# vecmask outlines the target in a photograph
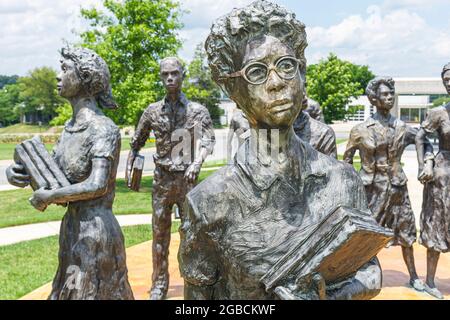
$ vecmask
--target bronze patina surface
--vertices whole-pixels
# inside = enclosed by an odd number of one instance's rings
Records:
[[[181,240],[179,255],[180,271],[185,281],[185,299],[370,299],[380,292],[382,275],[377,258],[362,247],[355,251],[343,249],[348,261],[355,261],[354,271],[344,279],[333,273],[322,276],[319,271],[327,258],[346,246],[335,247],[326,252],[320,250],[307,256],[317,262],[319,267],[308,273],[284,272],[303,264],[296,257],[304,256],[304,246],[311,238],[326,244],[325,236],[336,237],[347,242],[362,234],[344,225],[335,225],[335,219],[327,220],[331,212],[339,212],[348,217],[356,215],[362,229],[370,230],[366,235],[379,245],[391,239],[392,234],[378,225],[368,209],[363,183],[353,168],[315,150],[295,135],[293,124],[302,109],[306,63],[304,52],[307,45],[305,27],[290,11],[268,1],[257,1],[246,7],[235,10],[216,21],[206,42],[206,48],[213,78],[246,115],[251,128],[251,137],[241,146],[232,165],[226,166],[194,188],[187,196],[185,217],[180,228]],[[298,247],[301,252],[291,252]],[[263,131],[271,131],[265,136]]]
[[[169,283],[168,262],[168,253],[170,241],[171,219],[172,208],[177,204],[181,219],[184,217],[183,208],[186,193],[190,191],[196,182],[203,162],[208,154],[212,153],[215,141],[211,118],[206,107],[194,102],[189,101],[181,91],[184,77],[184,70],[179,60],[175,58],[166,58],[160,62],[160,75],[166,89],[166,97],[161,101],[151,104],[143,113],[131,142],[131,149],[129,154],[126,173],[129,186],[131,182],[131,173],[134,161],[139,151],[144,145],[152,129],[156,138],[156,152],[154,156],[155,167],[152,194],[153,266],[152,285],[150,297],[153,301],[166,298]],[[184,148],[178,149],[181,144]]]
[[[70,102],[73,110],[73,116],[66,124],[60,138],[53,151],[53,159],[71,184],[60,188],[36,190],[30,200],[33,206],[42,211],[50,204],[67,205],[67,211],[62,221],[60,233],[59,263],[49,299],[58,300],[89,300],[134,299],[128,280],[124,242],[122,231],[112,211],[115,194],[115,182],[120,153],[120,131],[113,121],[104,115],[98,106],[114,110],[116,106],[111,93],[109,70],[104,60],[90,49],[62,49],[61,71],[57,78],[59,94]],[[26,186],[30,181],[29,173],[25,173],[22,164],[16,164],[8,169],[7,175],[10,183],[22,187]]]

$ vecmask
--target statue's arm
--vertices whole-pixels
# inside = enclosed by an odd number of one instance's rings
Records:
[[[342,159],[346,162],[350,164],[353,164],[353,159],[355,154],[358,149],[357,138],[357,132],[355,128],[354,127],[351,131],[348,143],[347,144],[346,150]]]
[[[107,158],[94,158],[92,161],[92,171],[88,178],[82,182],[58,189],[52,191],[52,195],[50,197],[50,203],[61,204],[77,201],[94,199],[102,196],[107,192],[111,169],[111,160]]]
[[[211,230],[208,230],[208,225],[204,220],[198,211],[188,195],[185,202],[185,215],[179,230],[181,240],[178,254],[178,258],[180,273],[184,279],[184,298],[188,300],[209,300],[213,299],[213,291],[218,278],[218,258],[215,252],[214,246],[209,237]]]
[[[151,106],[145,110],[140,119],[138,124],[134,135],[130,142],[131,150],[137,153],[141,148],[145,146],[146,142],[149,137],[152,127],[152,123]]]

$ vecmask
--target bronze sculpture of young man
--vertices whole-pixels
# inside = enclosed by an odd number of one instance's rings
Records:
[[[413,245],[416,240],[416,230],[414,214],[412,210],[407,187],[407,178],[402,168],[401,161],[402,154],[408,145],[415,144],[415,140],[418,130],[407,125],[402,121],[392,116],[390,112],[395,102],[395,84],[393,79],[389,77],[379,77],[372,80],[367,86],[366,93],[371,103],[377,108],[377,112],[363,123],[356,126],[351,130],[350,136],[344,156],[344,160],[352,165],[355,152],[359,150],[362,166],[360,174],[365,186],[370,208],[379,224],[394,231],[395,237],[392,245],[401,245],[404,260],[410,276],[409,284],[418,291],[424,291],[424,286],[417,274],[414,261]],[[426,143],[428,156],[432,155],[432,144]]]
[[[183,204],[186,193],[192,189],[198,177],[203,161],[212,152],[215,141],[211,118],[207,109],[202,105],[189,101],[181,91],[184,77],[184,69],[180,61],[175,58],[166,58],[160,62],[160,73],[161,79],[166,89],[166,97],[161,101],[150,105],[143,113],[131,142],[131,148],[128,159],[127,168],[127,176],[129,187],[133,163],[139,151],[144,145],[149,136],[151,130],[153,130],[156,138],[156,152],[154,156],[155,165],[152,196],[153,213],[152,218],[153,242],[152,248],[153,262],[152,287],[149,299],[156,300],[164,299],[167,293],[169,284],[168,261],[170,238],[172,208],[176,204],[179,208],[181,219],[183,219]],[[180,145],[185,148],[178,148]]]
[[[40,189],[34,192],[31,202],[36,208],[42,211],[50,204],[67,205],[67,211],[62,221],[60,233],[59,263],[49,299],[56,300],[118,300],[133,299],[133,294],[128,280],[124,240],[121,229],[112,211],[115,194],[116,171],[119,163],[121,138],[119,129],[98,107],[112,109],[116,108],[111,91],[109,70],[104,60],[93,51],[82,48],[62,49],[61,71],[57,77],[59,94],[70,102],[73,110],[73,116],[66,124],[59,140],[54,149],[52,157],[71,185],[50,190]],[[30,177],[24,172],[22,164],[14,164],[7,172],[8,180],[16,186],[25,187],[30,181]]]
[[[450,251],[450,194],[449,190],[450,180],[450,104],[430,110],[427,115],[426,120],[422,123],[421,128],[416,138],[416,143],[419,162],[419,168],[420,172],[419,179],[424,185],[423,201],[421,217],[421,226],[419,242],[427,248],[427,274],[426,278],[425,291],[436,298],[443,299],[442,293],[436,287],[434,280],[440,255],[442,253],[446,253]],[[439,140],[439,152],[435,156],[430,156],[426,149],[427,143],[426,134],[437,133]],[[446,90],[450,95],[450,63],[443,67],[441,76]]]
[[[239,149],[233,165],[226,166],[194,188],[186,197],[185,218],[180,229],[181,239],[179,254],[180,271],[185,281],[185,299],[370,299],[379,293],[381,286],[381,270],[375,252],[366,257],[351,275],[338,279],[331,274],[331,280],[325,282],[325,274],[313,273],[304,278],[290,278],[291,272],[283,272],[283,285],[272,289],[274,271],[277,276],[279,264],[284,271],[303,261],[295,259],[294,242],[328,223],[320,223],[332,210],[345,207],[356,212],[369,223],[376,225],[367,208],[366,198],[361,180],[350,166],[318,152],[297,137],[292,126],[302,107],[306,64],[304,50],[307,45],[304,25],[285,9],[268,1],[257,1],[247,7],[238,9],[216,21],[206,42],[206,47],[213,78],[237,104],[249,120],[252,135]],[[350,250],[347,254],[354,255],[355,259],[347,259],[346,263],[356,260],[358,253],[364,255],[364,249],[357,253]],[[261,133],[268,130],[275,132],[278,138],[268,137]],[[320,249],[317,253],[319,261],[325,252]],[[287,255],[289,261],[287,269],[283,259]],[[253,140],[257,140],[257,148],[251,145]],[[266,153],[271,148],[275,153]]]

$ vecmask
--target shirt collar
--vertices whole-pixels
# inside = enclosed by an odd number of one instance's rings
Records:
[[[373,116],[369,117],[369,118],[366,123],[366,126],[369,127],[373,126],[380,122],[380,117],[378,113],[375,113]],[[388,125],[392,128],[395,128],[396,124],[396,119],[391,115],[389,115]]]
[[[250,153],[250,139],[246,139],[246,140],[235,155],[235,161],[245,175],[256,187],[262,191],[268,190],[272,186],[274,182],[280,178],[279,174],[274,172],[269,166],[263,164],[256,156],[254,151]],[[321,177],[325,176],[324,171],[318,166],[311,166],[311,163],[315,160],[317,156],[314,156],[312,147],[308,147],[305,143],[295,135],[291,140],[291,147],[299,162],[302,181],[306,181],[310,176],[316,176]]]
[[[177,103],[183,105],[185,107],[187,107],[189,103],[189,101],[186,97],[184,93],[181,92],[177,101]],[[167,105],[169,104],[169,101],[167,96],[165,96],[164,99],[164,104]]]

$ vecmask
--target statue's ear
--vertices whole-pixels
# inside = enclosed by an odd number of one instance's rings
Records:
[[[92,73],[87,70],[80,72],[80,75],[82,82],[86,84],[86,83],[90,83],[92,80]]]

